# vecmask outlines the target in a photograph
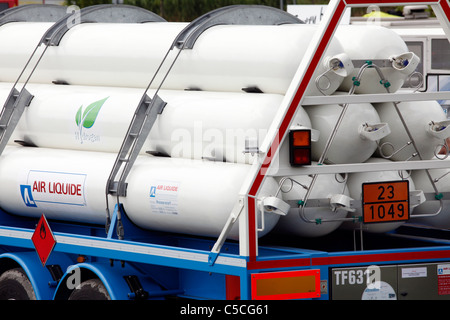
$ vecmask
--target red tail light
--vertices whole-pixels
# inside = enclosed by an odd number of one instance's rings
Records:
[[[290,155],[290,164],[293,166],[311,165],[311,130],[303,129],[293,130],[289,131]]]

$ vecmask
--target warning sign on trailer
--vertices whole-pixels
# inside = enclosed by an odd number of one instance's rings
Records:
[[[398,221],[404,221],[409,219],[410,212],[409,207],[409,184],[408,180],[402,180],[398,181],[378,182],[364,183],[362,187],[363,223],[395,222]]]
[[[161,214],[165,214],[178,215],[178,200],[179,186],[179,182],[171,181],[157,181],[151,186],[150,191],[150,201],[151,209],[153,213]]]
[[[441,295],[449,295],[450,293],[450,264],[440,264],[437,266],[438,284],[438,294]]]
[[[56,243],[56,241],[47,221],[44,215],[42,215],[31,238],[36,250],[36,251],[43,266],[45,266],[46,263]]]

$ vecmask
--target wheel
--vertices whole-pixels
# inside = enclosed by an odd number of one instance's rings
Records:
[[[22,268],[16,268],[5,271],[0,277],[0,300],[36,300],[36,297],[30,281]]]
[[[68,300],[110,300],[110,297],[105,287],[102,282],[98,279],[91,279],[81,283],[81,285],[72,292]]]

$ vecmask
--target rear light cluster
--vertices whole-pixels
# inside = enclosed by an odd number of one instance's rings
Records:
[[[297,130],[291,130],[289,133],[290,158],[290,166],[296,166],[311,165],[311,130],[303,129]]]

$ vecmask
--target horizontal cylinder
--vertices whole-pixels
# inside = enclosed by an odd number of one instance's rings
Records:
[[[421,225],[425,225],[441,229],[450,229],[450,209],[448,200],[442,199],[442,208],[440,208],[441,203],[438,200],[440,194],[449,192],[450,190],[449,169],[445,169],[419,170],[412,171],[411,175],[415,185],[419,189],[427,193],[436,193],[437,195],[434,199],[421,204],[414,209],[414,214],[419,215],[424,215],[424,217],[415,219],[411,222]],[[441,160],[446,162],[450,165],[450,159],[446,158]],[[439,156],[443,158],[444,154]]]
[[[217,163],[198,160],[174,159],[149,156],[139,156],[128,177],[127,196],[120,198],[128,218],[138,226],[145,229],[196,235],[218,237],[239,198],[240,188],[252,166],[241,164]],[[8,146],[0,158],[0,207],[10,213],[23,216],[39,217],[44,213],[47,218],[82,223],[106,224],[106,200],[105,187],[115,158],[113,154],[105,153]],[[278,185],[273,178],[267,178],[258,195],[257,202],[268,196],[275,196]],[[264,230],[259,233],[260,237],[269,232],[278,222],[279,216],[272,213],[264,213]],[[239,230],[237,222],[230,234],[229,238],[238,239]],[[112,208],[117,200],[110,196],[109,203]],[[258,218],[261,224],[261,213],[258,206]]]
[[[256,94],[232,92],[216,92],[161,90],[157,94],[166,104],[162,112],[158,117],[140,153],[151,151],[178,158],[205,159],[238,163],[251,163],[256,156],[255,152],[246,152],[246,145],[255,143],[255,147],[260,147],[283,100],[283,96],[276,94]],[[34,97],[29,107],[26,108],[9,143],[19,140],[40,147],[91,151],[114,152],[119,151],[137,107],[144,93],[143,89],[129,88],[48,85],[29,83],[26,88]],[[307,127],[311,125],[307,113],[300,107],[293,124]],[[5,101],[13,84],[0,83],[0,101]],[[148,97],[153,98],[155,90],[149,90]]]
[[[312,146],[312,158],[317,161],[322,157],[324,151],[326,151],[326,155],[324,159],[332,163],[338,164],[345,163],[358,163],[363,162],[369,159],[377,149],[377,142],[366,138],[361,133],[367,125],[380,123],[380,118],[375,108],[369,103],[361,103],[357,104],[349,104],[345,109],[339,104],[305,106],[305,109],[310,119],[312,127],[320,132],[320,137]],[[326,149],[327,143],[331,135],[335,135],[328,149]]]
[[[388,28],[373,24],[366,25],[342,25],[337,28],[335,36],[344,48],[350,59],[354,61],[371,62],[377,66],[377,60],[388,61],[388,65],[378,66],[387,83],[382,82],[380,76],[375,68],[369,68],[363,71],[361,78],[355,88],[355,93],[387,93],[386,87],[391,92],[395,92],[401,88],[408,77],[414,71],[415,67],[411,70],[400,70],[393,67],[392,58],[401,56],[408,52],[408,47],[402,38],[394,31]],[[354,71],[347,77],[344,80],[339,88],[340,91],[350,91],[355,82],[353,77],[357,76],[360,70],[359,66],[355,66]]]
[[[221,25],[207,29],[197,40],[193,49],[182,50],[167,78],[162,81],[179,51],[178,49],[169,50],[175,38],[187,25],[186,23],[153,22],[137,24],[85,23],[74,26],[67,31],[58,46],[49,46],[29,81],[39,83],[49,83],[55,81],[78,85],[138,87],[145,88],[150,82],[167,53],[168,57],[154,81],[152,87],[157,88],[163,81],[163,88],[179,90],[190,89],[199,89],[207,91],[240,91],[244,88],[258,89],[266,93],[276,93],[285,94],[317,28],[311,25],[249,26],[235,25]],[[14,83],[44,32],[50,25],[46,23],[10,23],[0,27],[0,81]],[[332,71],[327,78],[332,81],[323,85],[325,93],[329,94],[336,90],[344,78]],[[344,52],[338,41],[332,41],[322,61],[326,61],[333,56]],[[328,70],[329,66],[321,63],[316,73],[318,75]],[[313,83],[308,90],[309,94],[321,94]],[[36,63],[39,54],[36,54],[30,65]]]
[[[429,160],[436,156],[443,147],[446,139],[450,134],[446,124],[447,116],[440,104],[436,101],[407,101],[398,103],[396,107],[393,103],[380,103],[374,105],[382,121],[388,123],[392,133],[380,141],[380,149],[376,154],[396,161],[415,160]]]
[[[280,190],[284,201],[293,201],[304,204],[291,208],[286,216],[281,217],[278,223],[274,229],[274,233],[308,238],[319,237],[329,234],[339,228],[347,215],[347,211],[342,208],[334,209],[331,205],[319,207],[308,206],[308,199],[329,199],[334,195],[349,195],[346,186],[345,179],[338,174],[327,174],[325,175],[318,175],[313,183],[313,176],[291,176],[277,180],[282,183]],[[304,199],[309,188],[309,198]]]

